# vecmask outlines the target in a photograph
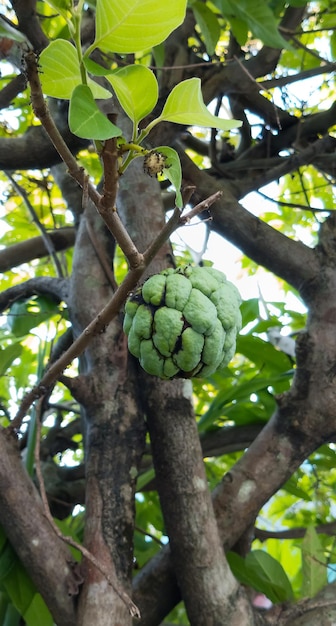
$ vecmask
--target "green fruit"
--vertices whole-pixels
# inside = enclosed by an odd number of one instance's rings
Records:
[[[175,269],[168,269],[147,279],[144,284],[131,295],[125,306],[124,330],[128,337],[128,347],[131,354],[138,358],[144,370],[163,379],[201,377],[208,376],[227,365],[235,353],[237,332],[241,329],[240,295],[236,287],[228,281],[223,273],[213,268],[185,266]]]

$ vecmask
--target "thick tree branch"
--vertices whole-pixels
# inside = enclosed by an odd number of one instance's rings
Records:
[[[68,290],[68,284],[67,279],[62,279],[46,277],[36,277],[25,282],[14,286],[0,293],[0,311],[2,312],[12,305],[15,301],[28,298],[34,295],[49,295],[59,301],[66,301]]]
[[[265,140],[259,143],[241,155],[241,159],[256,159],[277,156],[282,150],[291,148],[293,145],[299,147],[308,149],[313,147],[321,145],[317,142],[322,140],[316,139],[322,135],[325,135],[331,127],[335,125],[336,115],[336,102],[328,109],[320,113],[311,115],[293,120],[293,124],[276,135],[268,134]],[[314,158],[320,153],[317,149]],[[256,181],[256,185],[260,186],[259,181]],[[327,152],[329,146],[325,146]]]
[[[203,172],[198,169],[183,152],[181,156],[183,166],[184,176],[198,187],[194,199],[206,197],[210,191],[222,190],[223,194],[219,201],[211,209],[212,220],[210,224],[211,228],[220,234],[243,251],[248,256],[256,262],[273,272],[278,276],[284,279],[297,289],[301,289],[304,283],[312,278],[318,270],[318,264],[314,251],[303,244],[290,239],[247,211],[238,203],[228,187],[226,188]]]
[[[271,79],[259,82],[259,86],[260,85],[267,90],[279,87],[279,88],[297,82],[301,82],[310,78],[324,74],[330,74],[334,72],[336,68],[336,63],[332,62],[328,62],[323,64],[320,66],[316,67],[293,74],[285,76],[281,76]]]
[[[25,90],[27,84],[27,80],[25,76],[21,73],[13,78],[0,92],[0,108],[1,110],[8,107],[17,95],[21,92]]]
[[[8,431],[0,430],[0,522],[19,557],[29,572],[32,579],[44,598],[58,626],[75,626],[75,607],[73,598],[79,591],[73,559],[66,545],[56,537],[45,515],[40,498],[33,484],[24,469],[15,438]],[[46,554],[47,558],[41,559],[41,554]]]
[[[0,250],[0,272],[5,272],[24,263],[27,263],[35,259],[44,257],[49,254],[46,248],[42,237],[38,236],[27,240]],[[75,241],[75,228],[67,227],[51,231],[47,231],[55,250],[59,252],[67,249],[73,246]]]
[[[227,621],[233,626],[251,626],[253,622],[252,611],[234,579],[224,556],[218,535],[205,473],[197,428],[192,409],[191,392],[188,398],[186,382],[162,382],[159,388],[147,377],[140,374],[139,378],[151,441],[159,493],[166,527],[169,536],[173,562],[178,582],[190,621],[195,626],[202,625],[209,622],[219,626]],[[156,411],[159,404],[160,412]]]
[[[0,138],[0,169],[14,170],[43,169],[57,164],[61,162],[61,157],[50,141],[43,128],[39,126],[33,126],[27,130],[25,134],[20,137]],[[68,128],[64,127],[61,130],[63,138],[70,150],[75,154],[87,146],[89,142],[74,136],[70,132]]]

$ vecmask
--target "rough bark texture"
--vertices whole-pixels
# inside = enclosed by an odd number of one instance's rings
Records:
[[[191,387],[189,381],[161,383],[159,390],[150,379],[145,379],[143,384],[144,402],[151,441],[159,493],[170,544],[174,569],[190,621],[195,626],[206,624],[210,626],[219,626],[225,623],[245,625],[251,624],[252,614],[247,610],[248,604],[231,572],[224,555],[213,510],[204,467],[201,447],[192,406]]]
[[[129,594],[133,560],[132,544],[134,519],[134,494],[136,477],[144,445],[144,421],[137,402],[137,390],[134,384],[134,370],[128,368],[127,347],[120,322],[117,318],[100,336],[94,339],[82,360],[82,375],[77,394],[83,405],[83,423],[85,442],[86,468],[86,522],[84,543],[93,555],[104,564],[116,584]],[[70,307],[73,312],[73,322],[78,333],[82,331],[104,305],[112,292],[112,288],[101,265],[97,261],[97,252],[93,247],[88,233],[87,222],[89,220],[100,247],[107,258],[111,258],[114,242],[95,209],[90,204],[82,220],[78,236],[72,278],[73,282]],[[107,583],[105,576],[91,563],[86,561],[84,567],[85,581],[80,599],[78,625],[87,626],[93,623],[126,624],[131,623],[131,617],[124,602]]]
[[[0,498],[1,524],[9,540],[28,571],[34,583],[40,591],[58,626],[75,626],[75,607],[74,598],[79,592],[80,578],[76,565],[66,544],[60,539],[56,535],[45,515],[41,500],[37,491],[30,478],[23,467],[17,443],[13,435],[5,430],[0,430]],[[46,581],[53,581],[53,585],[45,584]]]

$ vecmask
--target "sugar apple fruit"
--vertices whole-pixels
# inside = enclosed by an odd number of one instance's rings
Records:
[[[241,327],[241,316],[239,308],[241,303],[240,295],[236,287],[228,281],[223,273],[211,267],[199,267],[186,266],[175,269],[167,269],[147,279],[142,286],[132,293],[125,306],[124,330],[128,337],[129,352],[139,359],[141,365],[146,372],[164,379],[200,377],[205,377],[226,366],[234,355],[236,346],[236,336]]]

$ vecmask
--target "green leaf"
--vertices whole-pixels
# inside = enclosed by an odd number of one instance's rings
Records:
[[[242,121],[223,119],[215,116],[210,113],[203,101],[201,86],[201,82],[199,78],[192,78],[181,82],[173,88],[167,99],[161,115],[155,122],[164,121],[168,121],[189,126],[194,125],[216,128],[223,130],[230,130],[241,126]]]
[[[50,613],[43,599],[39,593],[35,593],[32,598],[30,603],[23,615],[27,626],[53,626],[54,622]]]
[[[306,533],[302,541],[302,596],[312,598],[327,584],[327,572],[326,557],[320,540],[313,525],[310,525],[307,529]]]
[[[264,550],[256,550],[250,552],[245,559],[235,553],[229,552],[227,556],[229,564],[233,573],[238,580],[244,584],[266,595],[274,603],[286,601],[293,599],[293,591],[289,580],[281,564]]]
[[[202,36],[204,40],[207,52],[211,56],[213,55],[221,32],[219,23],[217,18],[213,11],[205,4],[199,1],[197,1],[192,4],[192,8]]]
[[[179,157],[177,152],[172,148],[165,146],[161,146],[154,149],[166,156],[166,166],[163,171],[163,173],[167,179],[171,182],[175,189],[176,193],[176,206],[181,209],[183,207],[183,203],[181,194],[182,174],[181,165]]]
[[[97,63],[92,59],[84,56],[83,61],[84,65],[89,73],[95,76],[105,76],[109,74],[113,71],[110,67],[105,67]]]
[[[251,394],[256,394],[261,390],[267,389],[269,386],[276,385],[277,382],[288,381],[291,375],[289,372],[281,373],[271,376],[265,377],[257,376],[252,379],[237,385],[232,385],[228,386],[226,379],[225,388],[221,389],[201,418],[198,424],[200,433],[208,428],[215,420],[223,416],[223,413],[226,413],[226,406],[235,401],[237,407],[239,402],[245,402],[250,399]]]
[[[249,323],[254,321],[258,321],[259,317],[259,298],[252,298],[243,302],[240,308],[242,317],[242,329]]]
[[[117,70],[107,76],[108,81],[110,82],[122,107],[135,126],[149,113],[154,109],[158,99],[158,84],[153,72],[143,65],[132,65]]]
[[[238,19],[234,16],[230,16],[230,23],[233,35],[241,47],[244,46],[247,41],[248,37],[249,31],[247,24],[244,20]]]
[[[14,554],[14,565],[13,567],[2,582],[2,585],[6,591],[16,609],[20,612],[28,626],[53,626],[53,620],[43,600],[40,595],[36,593],[36,590],[26,571]]]
[[[61,99],[70,99],[73,91],[75,87],[82,84],[79,62],[75,47],[69,42],[61,38],[50,43],[48,47],[43,50],[39,58],[40,77],[43,93],[46,95]],[[106,99],[111,97],[111,93],[89,78],[88,83],[92,91],[94,98]]]
[[[272,11],[265,0],[259,0],[257,3],[250,0],[240,0],[238,3],[231,0],[216,0],[215,3],[220,9],[223,15],[229,19],[229,21],[236,19],[241,20],[246,23],[249,30],[266,45],[275,48],[291,48],[287,41],[281,36],[278,30],[278,23]]]
[[[3,376],[7,370],[16,358],[19,357],[22,351],[22,346],[18,343],[14,343],[4,348],[0,348],[0,376]]]
[[[21,337],[28,334],[31,330],[57,313],[59,310],[58,306],[54,300],[45,296],[38,296],[38,297],[17,301],[11,306],[7,321],[8,326],[13,334],[17,337]]]
[[[295,496],[297,498],[302,499],[308,502],[312,501],[311,500],[311,495],[299,487],[298,488],[297,482],[297,478],[293,475],[282,487],[282,489],[286,491],[290,494]]]
[[[293,591],[289,580],[281,564],[264,550],[254,550],[249,553],[246,558],[246,564],[250,572],[254,575],[256,574],[260,582],[261,591],[273,602],[279,602],[288,601],[293,599]]]
[[[285,371],[292,368],[292,363],[289,357],[285,353],[278,350],[270,343],[265,341],[253,335],[239,335],[237,338],[237,351],[245,356],[259,367],[267,371],[271,371],[272,373]]]
[[[176,29],[183,21],[186,10],[186,0],[174,0],[174,2],[164,4],[154,0],[130,0],[126,2],[111,2],[111,0],[97,0],[96,17],[96,38],[94,43],[87,52],[87,56],[95,46],[105,51],[124,53],[132,53],[150,48],[164,41],[172,31]]]
[[[69,127],[72,133],[82,138],[97,140],[104,140],[122,135],[122,131],[110,121],[107,118],[99,109],[95,101],[90,88],[84,85],[78,85],[74,90],[70,100],[69,117]]]
[[[71,0],[45,0],[48,5],[57,12],[61,15],[67,20],[71,14],[72,4]]]

